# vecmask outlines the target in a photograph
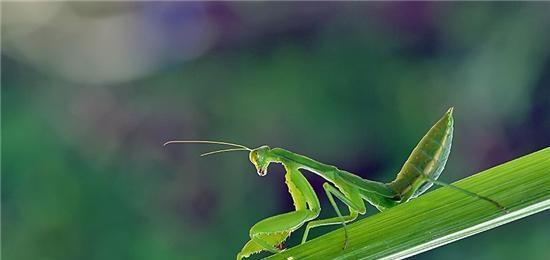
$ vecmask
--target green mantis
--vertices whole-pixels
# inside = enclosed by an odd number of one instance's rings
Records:
[[[365,201],[382,211],[408,201],[422,194],[434,184],[451,188],[470,196],[489,202],[506,213],[508,211],[497,202],[489,198],[437,180],[444,168],[450,152],[453,134],[453,108],[450,108],[441,119],[436,122],[413,150],[395,179],[390,184],[368,180],[348,172],[281,148],[272,148],[265,146],[253,149],[240,145],[223,142],[209,141],[168,141],[165,145],[173,143],[204,143],[228,145],[235,148],[226,149],[202,154],[202,156],[223,152],[236,151],[248,151],[250,160],[260,176],[266,176],[270,163],[281,163],[286,170],[285,181],[295,207],[294,211],[270,217],[260,221],[251,228],[249,233],[250,239],[238,254],[236,259],[241,259],[261,251],[267,251],[275,253],[281,251],[278,246],[284,242],[290,234],[306,224],[302,242],[307,241],[309,232],[312,228],[329,225],[343,225],[344,231],[343,249],[345,249],[348,242],[346,224],[356,219],[358,215],[367,213]],[[321,210],[319,200],[312,187],[304,176],[302,171],[313,172],[327,181],[322,186],[337,216],[325,219],[317,219]],[[336,203],[335,197],[348,207],[348,214],[342,214]]]

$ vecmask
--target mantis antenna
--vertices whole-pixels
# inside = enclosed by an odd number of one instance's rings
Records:
[[[201,154],[200,156],[202,157],[205,156],[219,153],[235,151],[247,151],[247,149],[243,148],[232,148],[230,149],[226,149],[214,151],[209,152]]]
[[[246,150],[251,151],[252,149],[242,145],[225,142],[216,141],[202,140],[175,140],[171,141],[168,141],[163,144],[163,146],[165,146],[169,144],[182,143],[186,143],[205,144],[216,144],[232,146],[241,148],[244,150]]]
[[[247,147],[242,145],[225,142],[214,141],[198,140],[175,140],[173,141],[169,141],[164,143],[163,146],[165,146],[169,144],[180,143],[188,143],[209,144],[218,144],[232,146],[237,148],[224,149],[220,150],[213,151],[201,154],[200,156],[206,156],[219,153],[235,151],[251,151],[251,149]]]

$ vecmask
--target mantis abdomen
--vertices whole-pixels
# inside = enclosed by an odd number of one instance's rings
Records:
[[[433,179],[437,179],[443,170],[450,152],[453,134],[453,118],[452,116],[453,108],[450,108],[446,113],[428,132],[414,149],[398,174],[395,180],[388,185],[399,194],[401,195],[401,202],[407,201],[418,196],[431,187],[434,183],[426,181],[426,177]]]

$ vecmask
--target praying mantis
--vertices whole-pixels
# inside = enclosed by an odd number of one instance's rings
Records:
[[[164,145],[176,143],[195,143],[228,145],[232,148],[205,153],[200,156],[233,151],[248,151],[250,161],[255,167],[258,175],[263,176],[267,175],[268,166],[272,163],[278,163],[283,165],[286,172],[285,181],[294,204],[294,211],[270,217],[260,221],[251,227],[249,234],[251,238],[237,255],[238,260],[262,251],[268,251],[274,253],[281,251],[279,247],[292,233],[306,224],[305,230],[302,238],[302,243],[306,242],[310,230],[315,227],[341,224],[344,229],[344,236],[343,249],[347,247],[348,237],[346,224],[355,220],[358,216],[366,213],[366,206],[365,201],[382,211],[406,202],[419,196],[435,184],[451,188],[469,196],[489,202],[502,211],[509,212],[501,204],[489,198],[453,185],[442,182],[437,180],[444,168],[450,152],[453,135],[453,108],[451,107],[429,130],[416,146],[393,181],[386,183],[368,180],[341,169],[292,152],[281,148],[271,148],[265,145],[255,149],[251,149],[242,145],[215,141],[168,141]],[[312,187],[303,174],[302,170],[312,172],[326,180],[323,188],[337,216],[325,219],[318,219],[321,209],[319,200]],[[335,201],[335,197],[345,204],[348,208],[348,214],[343,216]]]

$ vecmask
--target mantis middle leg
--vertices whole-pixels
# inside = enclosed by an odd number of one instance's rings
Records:
[[[237,259],[250,256],[252,254],[265,250],[275,253],[281,250],[275,247],[280,244],[294,231],[302,226],[306,222],[316,218],[319,214],[320,210],[320,205],[317,197],[313,189],[305,177],[299,172],[297,167],[294,167],[290,164],[285,164],[286,174],[285,179],[295,206],[295,211],[267,218],[259,222],[252,227],[250,231],[250,236],[251,240],[246,244],[237,256]]]
[[[367,211],[365,205],[360,195],[356,189],[343,183],[339,185],[342,192],[328,183],[324,183],[323,186],[329,200],[338,216],[331,218],[313,221],[309,222],[307,225],[303,236],[302,243],[306,241],[311,228],[328,225],[342,224],[344,227],[345,236],[344,243],[344,249],[346,248],[348,239],[347,232],[346,223],[350,222],[356,219],[359,214],[363,214]],[[343,217],[339,209],[334,200],[333,195],[335,196],[347,205],[349,210],[349,215]]]

